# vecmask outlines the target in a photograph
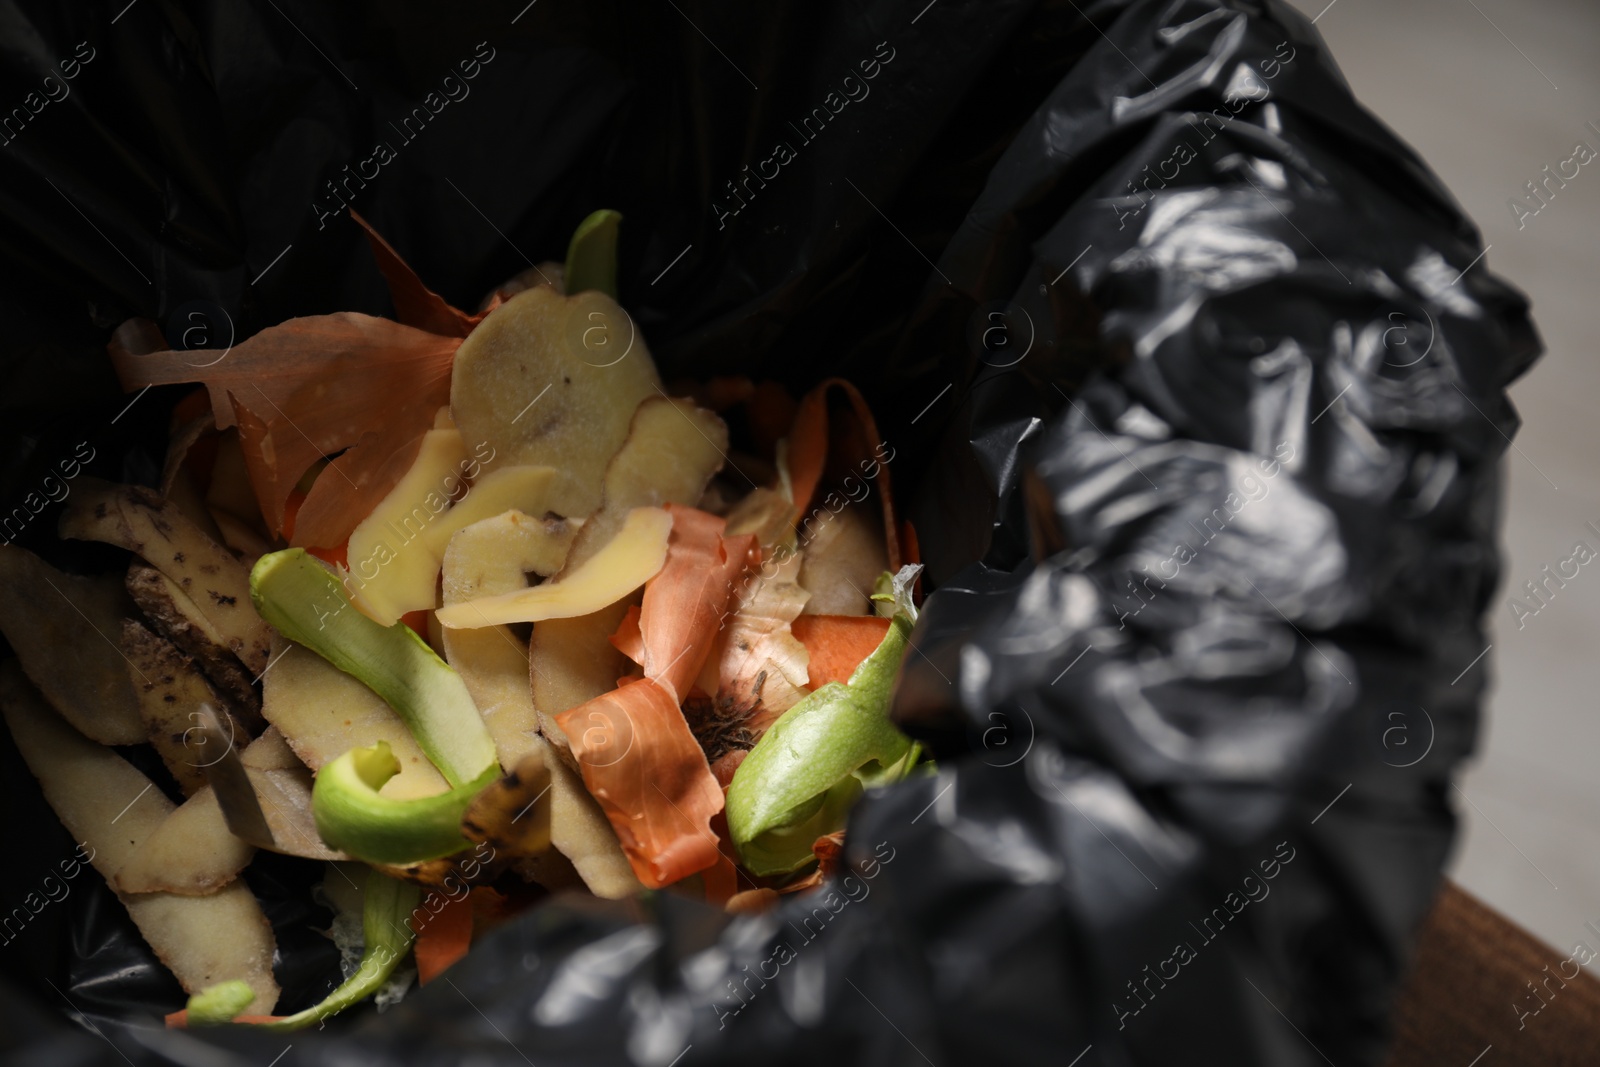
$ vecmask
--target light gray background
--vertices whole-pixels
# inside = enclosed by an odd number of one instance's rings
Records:
[[[1592,562],[1521,626],[1508,601],[1546,565],[1568,558],[1579,539],[1600,552],[1600,536],[1584,524],[1600,525],[1600,411],[1594,323],[1600,318],[1600,158],[1590,163],[1520,229],[1507,203],[1548,164],[1554,169],[1581,139],[1600,152],[1600,97],[1600,4],[1586,0],[1337,0],[1293,0],[1317,25],[1360,101],[1420,152],[1481,229],[1490,268],[1528,294],[1548,352],[1510,393],[1525,423],[1504,463],[1507,477],[1502,539],[1505,569],[1491,615],[1490,696],[1477,755],[1451,795],[1463,827],[1449,870],[1460,884],[1566,953],[1579,938],[1600,950],[1584,922],[1600,923],[1600,599],[1600,559]]]

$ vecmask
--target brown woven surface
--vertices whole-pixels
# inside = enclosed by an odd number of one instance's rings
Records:
[[[1588,954],[1555,951],[1451,883],[1446,883],[1420,933],[1412,974],[1397,1005],[1395,1043],[1387,1067],[1600,1067],[1600,983],[1585,969],[1568,978]],[[1600,959],[1600,935],[1584,929],[1581,941]]]

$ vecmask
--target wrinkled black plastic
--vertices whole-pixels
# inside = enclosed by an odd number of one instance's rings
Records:
[[[555,901],[495,933],[449,974],[391,1011],[301,1035],[177,1034],[112,1021],[161,997],[160,973],[105,893],[86,886],[1,949],[0,1041],[12,1063],[791,1063],[1358,1064],[1381,1060],[1389,1004],[1452,837],[1448,776],[1472,746],[1487,666],[1480,617],[1497,576],[1498,460],[1517,422],[1503,389],[1539,352],[1523,298],[1485,270],[1473,227],[1416,157],[1355,103],[1312,27],[1282,4],[1224,0],[826,5],[535,4],[444,11],[409,5],[115,3],[92,8],[5,3],[6,107],[85,40],[98,57],[0,153],[0,248],[6,268],[6,499],[17,498],[82,436],[102,443],[96,469],[149,480],[169,398],[156,393],[127,415],[99,353],[108,329],[129,314],[241,336],[291,315],[387,305],[359,235],[323,188],[486,41],[494,59],[353,199],[432,284],[461,307],[530,261],[559,257],[575,222],[599,205],[624,211],[622,289],[669,378],[747,371],[804,386],[831,372],[856,378],[874,402],[935,586],[902,677],[895,714],[939,753],[940,772],[865,799],[849,828],[850,874],[826,894],[736,921],[670,895],[627,904]],[[69,848],[6,742],[7,906]],[[723,184],[772,157],[783,140],[795,155],[737,204]],[[855,97],[811,139],[796,126],[832,92]],[[305,989],[319,968],[286,942]],[[53,1016],[68,1007],[93,1018],[93,1034]],[[48,511],[22,539],[47,541]]]

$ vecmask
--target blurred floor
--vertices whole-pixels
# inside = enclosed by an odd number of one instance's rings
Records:
[[[1600,152],[1600,98],[1600,7],[1589,0],[1334,0],[1296,0],[1316,22],[1361,102],[1417,149],[1483,231],[1488,266],[1528,294],[1548,353],[1511,393],[1525,424],[1505,462],[1508,490],[1503,509],[1504,574],[1492,608],[1491,694],[1479,750],[1452,799],[1464,823],[1450,873],[1469,890],[1565,952],[1580,938],[1595,943],[1584,922],[1600,926],[1600,558],[1554,592],[1536,614],[1513,612],[1511,596],[1571,555],[1578,540],[1600,553],[1600,452],[1600,360],[1595,360],[1594,324],[1600,320],[1600,158],[1585,167],[1520,227],[1506,201],[1572,156],[1579,140]]]

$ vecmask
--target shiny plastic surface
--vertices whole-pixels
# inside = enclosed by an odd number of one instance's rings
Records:
[[[86,885],[1,952],[0,1047],[9,1063],[548,1064],[1380,1063],[1387,1011],[1452,838],[1450,774],[1472,747],[1487,668],[1481,617],[1497,576],[1498,462],[1517,423],[1504,390],[1540,350],[1521,296],[1487,272],[1474,229],[1416,156],[1355,103],[1310,24],[1280,4],[1234,0],[741,6],[514,3],[489,13],[291,3],[205,7],[148,1],[128,11],[6,3],[6,91],[15,98],[84,40],[97,57],[0,152],[0,249],[11,288],[6,491],[19,496],[86,425],[111,473],[150,478],[163,421],[106,423],[123,404],[94,353],[111,326],[133,314],[240,336],[294,314],[385,308],[382,282],[341,205],[344,194],[458,307],[538,259],[559,258],[572,224],[600,205],[624,212],[621,290],[670,380],[737,371],[804,386],[832,373],[859,381],[877,411],[934,587],[901,678],[896,717],[937,751],[940,773],[867,796],[851,820],[845,874],[831,888],[737,920],[665,893],[622,905],[557,899],[491,935],[461,964],[393,1010],[304,1034],[174,1033],[113,1022],[172,994],[104,890]],[[2,879],[9,902],[72,845],[40,824]],[[6,741],[8,822],[51,822]],[[329,962],[285,941],[286,998],[313,996]],[[443,102],[413,138],[399,127],[434,90]],[[69,1006],[92,1017],[93,1033],[50,1015]]]

